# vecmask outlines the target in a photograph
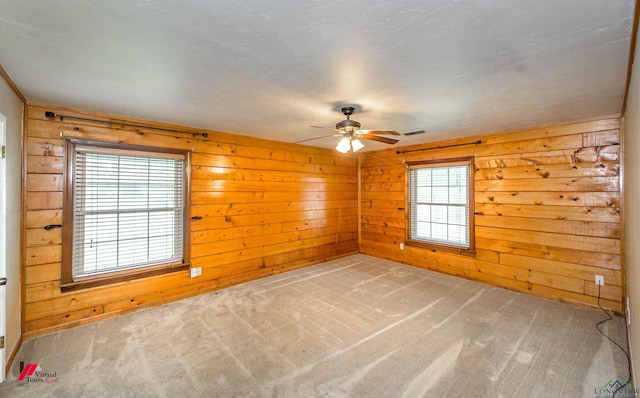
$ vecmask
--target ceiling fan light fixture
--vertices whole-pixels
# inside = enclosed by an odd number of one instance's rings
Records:
[[[349,138],[345,137],[343,137],[336,147],[336,151],[337,150],[342,153],[348,153],[351,148],[351,144]]]
[[[355,152],[363,148],[364,146],[364,144],[356,138],[354,138],[351,143],[351,145],[353,152]]]

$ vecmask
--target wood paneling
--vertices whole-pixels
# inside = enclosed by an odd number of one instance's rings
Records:
[[[602,305],[618,312],[622,311],[623,284],[620,255],[620,123],[618,118],[578,123],[428,144],[402,149],[412,151],[397,155],[395,149],[362,154],[361,252],[556,300],[591,306],[597,306],[598,287],[594,282],[595,275],[604,275],[606,285],[601,289]],[[467,256],[408,246],[400,251],[399,244],[405,240],[405,162],[463,157],[475,156],[475,215],[476,256]],[[437,147],[481,140],[481,144],[443,148]]]
[[[44,111],[108,120],[114,117],[72,109],[31,104],[27,108],[26,136],[25,293],[24,335],[28,337],[193,295],[352,253],[358,251],[358,232],[360,227],[361,252],[560,301],[596,306],[598,290],[593,280],[596,274],[605,276],[605,286],[600,291],[602,305],[620,312],[624,287],[620,251],[620,134],[618,118],[478,137],[482,144],[441,149],[437,146],[473,141],[469,138],[406,148],[427,150],[398,154],[395,149],[364,153],[358,182],[358,159],[331,150],[281,143],[210,131],[207,138],[189,134],[123,126],[112,121],[102,123],[44,118]],[[63,135],[67,137],[189,149],[192,153],[191,215],[203,217],[191,223],[192,264],[203,268],[202,276],[191,279],[187,271],[65,293],[60,292],[62,236],[60,229],[43,230],[45,225],[62,223]],[[466,256],[409,246],[399,249],[405,238],[405,162],[475,156],[476,256]],[[151,122],[141,123],[161,127],[177,127]],[[178,126],[178,131],[203,131]]]
[[[44,117],[45,110],[80,117],[114,120],[112,116],[73,109],[31,104],[27,107],[26,152],[26,227],[24,329],[27,337],[153,305],[357,252],[358,244],[357,158],[331,150],[269,141],[210,131],[207,138],[191,134],[129,127],[113,122],[93,122]],[[192,150],[191,215],[203,217],[191,223],[191,258],[193,266],[204,267],[202,276],[190,279],[188,271],[64,293],[60,291],[61,254],[63,237],[60,229],[44,230],[45,225],[63,223],[62,201],[64,156],[62,136],[112,142],[187,149]],[[124,118],[119,120],[183,131],[203,132],[198,130]]]

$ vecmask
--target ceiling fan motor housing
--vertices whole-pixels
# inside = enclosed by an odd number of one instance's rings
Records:
[[[347,119],[340,122],[336,124],[336,129],[341,130],[346,130],[351,131],[360,129],[361,124],[359,122],[352,120]]]

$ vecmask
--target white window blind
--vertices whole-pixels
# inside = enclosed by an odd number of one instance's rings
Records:
[[[73,190],[73,232],[72,271],[73,279],[111,272],[182,261],[183,255],[184,180],[184,155],[121,150],[77,145],[75,151]]]
[[[419,242],[451,246],[463,249],[470,249],[470,239],[469,168],[469,164],[436,164],[432,165],[409,166],[409,240]]]

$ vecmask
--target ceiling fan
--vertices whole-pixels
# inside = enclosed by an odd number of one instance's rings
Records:
[[[400,136],[401,134],[392,130],[360,130],[361,124],[355,120],[351,120],[350,117],[354,112],[355,108],[351,106],[346,106],[341,109],[343,114],[346,116],[346,120],[338,122],[335,129],[328,128],[320,126],[309,126],[313,128],[319,128],[334,131],[335,134],[330,136],[342,137],[335,149],[345,154],[350,151],[356,152],[365,146],[359,139],[366,139],[381,142],[388,144],[395,144],[400,140],[381,136],[379,135],[387,135]],[[327,137],[318,137],[296,142],[299,143]]]

